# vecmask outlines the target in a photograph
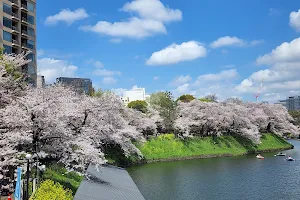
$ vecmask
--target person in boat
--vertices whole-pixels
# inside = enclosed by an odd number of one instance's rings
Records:
[[[257,157],[262,157],[261,154],[258,154]]]
[[[288,156],[288,159],[292,159],[292,157],[290,156]]]

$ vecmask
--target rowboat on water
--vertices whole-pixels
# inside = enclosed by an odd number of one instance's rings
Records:
[[[255,157],[258,159],[264,159],[264,157],[259,154]]]

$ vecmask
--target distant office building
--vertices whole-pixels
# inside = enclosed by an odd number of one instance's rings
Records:
[[[36,47],[36,0],[0,0],[0,4],[2,9],[0,9],[0,16],[1,20],[0,29],[0,34],[1,38],[0,43],[0,47],[4,49],[3,52],[9,54],[19,54],[23,52],[32,52],[28,55],[27,59],[32,61],[23,67],[22,71],[28,75],[28,82],[35,85],[37,77]]]
[[[294,97],[289,97],[285,100],[281,100],[275,104],[280,104],[284,106],[289,110],[300,110],[300,96],[292,96]]]
[[[69,86],[75,89],[76,91],[81,92],[85,92],[85,94],[91,95],[93,90],[92,83],[93,82],[89,79],[85,78],[74,78],[64,77],[60,77],[56,79],[56,83],[61,83],[61,84]]]
[[[45,80],[44,76],[37,76],[37,85],[36,83],[37,88],[41,88],[45,87]]]
[[[122,91],[114,90],[114,89],[112,90],[115,94],[119,96],[121,101],[126,105],[131,102],[139,100],[144,101],[150,97],[150,95],[146,95],[145,88],[139,88],[135,86],[130,90],[126,90]]]

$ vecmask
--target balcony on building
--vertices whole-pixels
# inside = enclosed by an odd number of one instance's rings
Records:
[[[19,41],[18,40],[18,36],[13,34],[12,35],[12,46],[16,46],[16,47],[20,45]]]
[[[23,37],[28,37],[27,26],[22,25],[21,28],[21,32]]]
[[[27,1],[23,1],[23,0],[21,2],[21,10],[27,12],[28,10],[27,5]]]
[[[21,19],[22,23],[27,24],[28,24],[27,14],[23,12],[21,12]]]
[[[12,14],[12,19],[16,21],[20,20],[19,19],[18,10],[19,9],[12,7],[12,12],[11,16]]]
[[[17,22],[12,21],[12,33],[17,34],[19,33],[18,24]]]
[[[11,0],[12,6],[18,8],[19,7],[19,3],[18,0]]]
[[[12,47],[12,54],[19,54],[18,48],[14,47]]]

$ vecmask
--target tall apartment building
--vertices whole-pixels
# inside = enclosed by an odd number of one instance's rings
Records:
[[[291,96],[293,97],[289,97],[285,100],[281,100],[275,104],[280,104],[286,106],[287,109],[290,110],[300,110],[300,96]]]
[[[90,79],[86,78],[76,78],[64,77],[60,77],[56,79],[56,83],[60,83],[64,85],[72,87],[77,91],[81,93],[81,92],[85,92],[85,94],[91,95],[93,91],[92,81]]]
[[[0,12],[1,24],[0,28],[1,28],[0,34],[1,38],[0,45],[3,49],[4,53],[13,54],[19,54],[19,53],[31,51],[27,58],[33,61],[28,64],[22,68],[23,72],[27,73],[29,78],[30,83],[36,84],[37,75],[36,50],[36,0],[0,0],[1,7]]]

